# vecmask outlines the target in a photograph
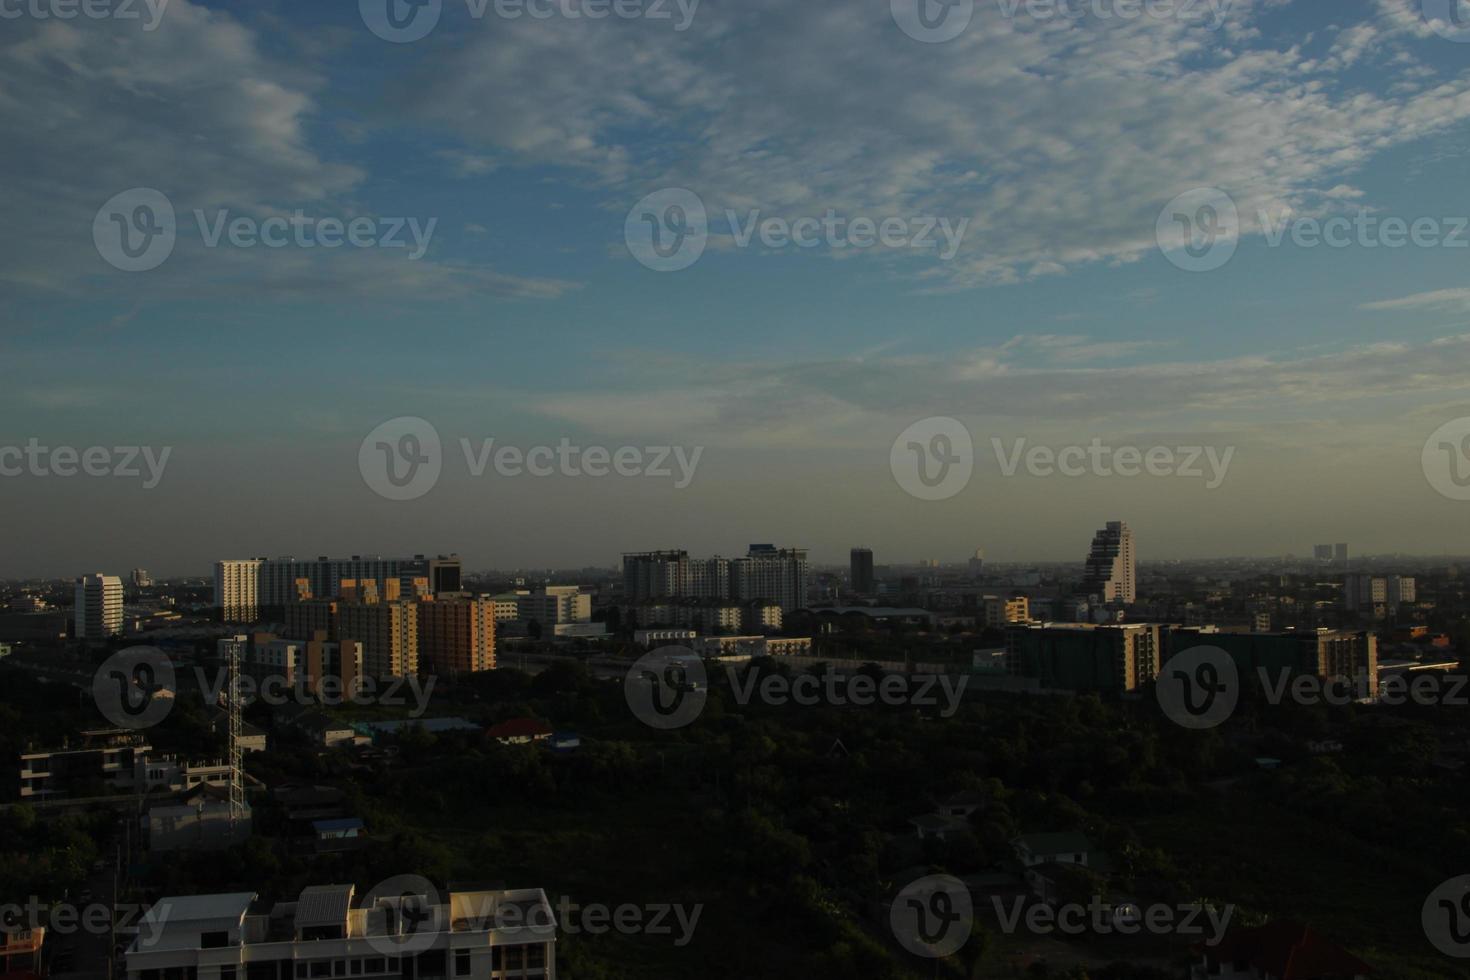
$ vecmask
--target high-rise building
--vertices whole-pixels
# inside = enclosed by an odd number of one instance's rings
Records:
[[[1136,598],[1136,559],[1132,532],[1124,522],[1110,522],[1094,536],[1086,562],[1081,594],[1096,596],[1105,604],[1109,603],[1132,604]]]
[[[1346,565],[1348,558],[1348,543],[1338,543],[1334,545],[1334,561],[1340,565]]]
[[[117,576],[108,576],[99,573],[80,577],[75,580],[74,635],[77,639],[97,640],[122,634],[123,624],[123,588],[121,578]]]
[[[381,602],[336,602],[336,631],[333,638],[339,642],[357,641],[362,644],[364,673],[378,679],[419,674],[419,656],[417,619],[418,603],[400,600]]]
[[[1165,660],[1193,647],[1208,646],[1224,650],[1234,662],[1242,680],[1259,678],[1274,685],[1282,674],[1288,677],[1313,676],[1326,680],[1342,678],[1360,682],[1364,696],[1373,697],[1378,694],[1378,679],[1376,637],[1373,633],[1321,629],[1288,631],[1274,633],[1204,630],[1185,627],[1174,627],[1169,630]]]
[[[131,573],[131,581],[133,586],[139,588],[144,588],[149,587],[153,584],[150,576],[146,569],[138,568],[134,568]]]
[[[666,551],[623,554],[624,596],[630,604],[667,599],[733,600],[740,603],[761,600],[776,602],[785,612],[805,606],[809,566],[805,549],[780,549],[768,544],[753,544],[745,557],[732,560],[716,556],[708,559],[690,559],[686,551]]]
[[[1314,560],[1324,564],[1331,563],[1333,556],[1333,544],[1316,544],[1313,549]]]
[[[216,562],[214,568],[214,605],[219,611],[224,622],[251,622],[259,617],[260,597],[259,590],[263,560],[257,559],[227,560]]]
[[[380,556],[355,556],[339,559],[320,557],[310,560],[298,560],[294,558],[228,560],[215,563],[215,604],[225,622],[251,622],[263,616],[280,616],[282,608],[300,598],[303,591],[317,597],[340,596],[343,580],[386,582],[397,579],[405,596],[417,592],[415,580],[426,579],[429,592],[434,595],[460,592],[462,588],[462,563],[458,555],[451,554],[430,558],[420,554],[409,558],[384,558]]]
[[[1010,674],[1038,679],[1045,689],[1089,692],[1131,692],[1156,679],[1163,656],[1161,627],[1156,624],[1061,625],[1012,625],[1006,631],[1006,666]]]
[[[1343,603],[1346,610],[1375,618],[1396,614],[1402,605],[1411,605],[1416,602],[1416,583],[1414,578],[1403,576],[1376,576],[1365,574],[1347,574],[1344,579]]]
[[[489,670],[495,668],[496,600],[487,596],[474,598],[424,599],[417,604],[418,630],[418,658],[420,671],[433,674],[465,673]]]
[[[1030,618],[1030,603],[1028,597],[1021,595],[1003,599],[997,596],[985,596],[980,599],[979,604],[984,624],[988,628],[999,628],[1007,625],[1027,622]]]
[[[875,587],[873,552],[867,548],[853,548],[850,553],[850,586],[853,592],[864,595],[873,594]]]
[[[751,544],[746,557],[732,561],[731,597],[738,602],[773,601],[785,612],[806,606],[808,562],[806,549],[778,548],[769,544]]]
[[[976,549],[973,554],[968,560],[967,565],[968,573],[971,578],[979,578],[982,576],[985,556],[984,549]]]

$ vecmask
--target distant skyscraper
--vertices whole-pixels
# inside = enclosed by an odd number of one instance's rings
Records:
[[[1339,543],[1334,545],[1334,561],[1340,565],[1346,565],[1348,558],[1348,543]]]
[[[983,549],[976,549],[973,555],[968,561],[968,569],[969,575],[973,578],[978,578],[982,575],[985,555]]]
[[[875,586],[874,574],[873,553],[869,548],[853,548],[850,553],[850,585],[852,590],[859,594],[872,594]]]
[[[430,595],[461,592],[461,562],[457,554],[434,558],[417,555],[411,558],[383,558],[379,556],[355,556],[344,559],[321,557],[310,561],[291,558],[228,560],[215,563],[215,606],[222,610],[222,619],[227,622],[250,622],[260,617],[263,610],[276,611],[299,598],[298,582],[305,581],[310,594],[318,599],[339,596],[341,582],[345,580],[400,581],[405,595],[414,593],[414,579],[427,579]]]
[[[140,588],[148,587],[152,585],[152,580],[150,575],[145,569],[139,568],[132,569],[131,578],[133,586]]]
[[[1096,595],[1105,603],[1133,603],[1136,597],[1136,562],[1132,532],[1124,522],[1110,522],[1095,535],[1086,563],[1082,592],[1087,595]]]
[[[123,587],[120,577],[96,574],[80,577],[75,581],[74,634],[77,639],[101,639],[118,635],[122,632],[123,620]]]
[[[780,549],[768,544],[751,545],[746,557],[732,560],[717,556],[706,559],[691,559],[685,550],[623,554],[625,602],[637,603],[660,599],[696,598],[703,599],[732,599],[738,602],[769,599],[787,611],[805,606],[808,574],[807,552],[803,549]]]
[[[1330,544],[1319,544],[1314,546],[1313,552],[1315,560],[1322,563],[1328,563],[1332,560],[1333,554],[1333,546]]]

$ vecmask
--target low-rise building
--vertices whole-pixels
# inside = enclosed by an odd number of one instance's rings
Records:
[[[160,898],[140,923],[138,935],[124,953],[127,980],[320,980],[355,977],[365,980],[426,980],[432,978],[555,980],[555,917],[543,890],[451,891],[441,896],[427,880],[404,877],[422,887],[394,885],[390,893],[360,895],[352,884],[308,886],[294,901],[262,905],[253,892]]]

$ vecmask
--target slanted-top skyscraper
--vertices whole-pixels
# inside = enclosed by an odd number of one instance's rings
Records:
[[[1095,535],[1087,559],[1081,592],[1090,596],[1097,596],[1105,603],[1133,604],[1136,597],[1136,563],[1132,532],[1123,521],[1109,523]]]

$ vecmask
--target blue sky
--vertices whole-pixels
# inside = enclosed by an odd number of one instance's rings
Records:
[[[1003,0],[975,0],[967,29],[946,43],[922,43],[901,30],[889,2],[702,2],[682,32],[670,20],[470,17],[464,0],[446,0],[436,29],[414,43],[388,43],[370,31],[357,4],[168,2],[153,31],[124,18],[38,18],[30,1],[0,23],[3,255],[0,265],[0,443],[172,446],[168,476],[149,491],[118,479],[0,478],[0,499],[19,520],[0,575],[76,573],[144,565],[163,573],[199,572],[223,555],[460,549],[475,567],[611,563],[619,551],[660,545],[730,553],[757,539],[809,546],[824,561],[868,543],[881,560],[1080,557],[1095,526],[1121,517],[1137,528],[1143,557],[1306,552],[1315,540],[1351,540],[1360,551],[1466,551],[1463,503],[1434,492],[1419,462],[1426,436],[1470,410],[1469,248],[1269,245],[1258,214],[1432,219],[1449,234],[1470,209],[1470,44],[1417,0],[1234,1],[1216,29],[1185,16],[1118,17],[1116,3],[1073,3],[1083,18],[1040,18]],[[1002,477],[988,451],[990,437],[1034,443],[1236,446],[1230,478],[1210,492],[1187,480]],[[454,458],[459,437],[501,442],[704,447],[699,476],[684,490],[649,479],[471,477]],[[436,222],[427,249],[205,247],[194,210],[261,220],[276,214]],[[725,212],[795,220],[830,210],[846,218],[966,221],[960,250],[739,247]],[[906,426],[929,415],[961,419],[980,450],[973,483],[946,501],[914,501],[889,472],[889,447]],[[400,415],[430,419],[447,446],[444,479],[415,501],[383,501],[358,472],[358,446],[375,425]],[[682,272],[653,272],[630,255],[623,229],[634,202],[669,187],[694,191],[712,217],[704,254]],[[107,263],[91,234],[99,207],[133,187],[158,190],[179,214],[177,243],[157,269],[127,273]],[[1185,272],[1161,251],[1155,223],[1168,201],[1195,188],[1220,188],[1239,208],[1238,250],[1221,269]]]

